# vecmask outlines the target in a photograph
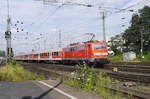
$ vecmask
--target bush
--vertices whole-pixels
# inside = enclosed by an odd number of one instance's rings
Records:
[[[121,96],[123,94],[120,94],[116,93],[113,97],[111,90],[110,90],[107,88],[106,87],[110,85],[111,85],[112,81],[112,79],[105,73],[104,72],[98,73],[93,70],[93,68],[90,68],[86,66],[79,66],[77,71],[70,74],[72,75],[67,79],[65,77],[65,80],[63,80],[64,83],[74,87],[79,88],[84,90],[98,95],[103,97],[105,99],[122,99]]]
[[[18,81],[33,80],[41,80],[45,78],[43,77],[45,76],[41,75],[34,74],[30,72],[23,69],[23,67],[22,67],[14,62],[12,63],[5,64],[7,65],[0,68],[0,81]]]

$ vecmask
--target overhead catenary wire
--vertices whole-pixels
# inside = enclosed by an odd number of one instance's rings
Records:
[[[45,10],[43,12],[43,10],[45,6],[44,6],[41,11],[36,17],[35,21],[31,22],[28,26],[25,27],[30,27],[37,24],[39,20],[40,21],[42,20],[39,19],[39,15],[40,17]],[[50,6],[55,6],[59,8],[60,7],[56,5],[52,5]],[[51,15],[48,14],[48,15],[44,17],[47,17]],[[36,1],[42,1],[40,0],[33,0]],[[57,8],[56,9],[57,11]],[[55,11],[54,10],[54,12],[55,12]],[[53,12],[52,11],[52,13],[53,13]],[[42,21],[42,23],[43,23],[43,22]]]
[[[140,0],[138,3],[131,5],[125,8],[119,9],[121,10],[114,12],[117,13],[121,13],[119,12],[125,11],[129,9],[139,5],[145,2],[145,0]],[[146,1],[147,1],[148,0],[146,0]]]
[[[46,20],[47,20],[47,19],[46,18]]]
[[[50,14],[48,14],[46,18],[39,24],[37,25],[41,27],[45,21],[47,21],[49,17],[52,17],[58,10],[64,6],[63,4],[59,6]],[[36,24],[38,23],[33,23]],[[37,26],[36,28],[38,28]],[[33,25],[33,24],[32,23],[32,25]]]
[[[63,5],[59,6],[50,14],[48,15],[47,16],[46,18],[41,21],[43,22],[40,22],[38,26],[43,27],[41,26],[45,24],[42,24],[46,22],[44,21],[46,21],[56,13],[59,9],[63,7]]]
[[[49,17],[49,16],[42,22],[43,24]],[[132,7],[133,7],[133,6],[132,5]],[[58,8],[59,10],[59,7]],[[129,7],[128,6],[128,8],[129,8]],[[116,9],[117,9],[117,8],[116,7]],[[57,9],[56,8],[56,10],[57,10]],[[55,11],[54,10],[54,12],[55,12]],[[41,27],[41,24],[40,25]]]
[[[38,23],[39,20],[40,22],[39,17],[40,16],[45,12],[43,11],[45,6],[43,6],[42,10],[40,12],[36,17],[35,21],[34,21],[29,24],[30,25],[26,27],[30,27],[33,26],[33,25]]]
[[[35,24],[39,19],[38,19],[40,15],[42,15],[44,11],[43,12],[43,7],[42,9],[38,15],[36,15],[36,17],[35,21],[30,23],[29,26],[29,27]]]
[[[46,21],[47,21],[48,18],[52,16],[62,7],[64,6],[62,5],[60,6],[58,6],[52,13],[47,15],[47,17],[43,20],[45,21],[42,21],[38,26],[43,26],[41,24],[45,22]],[[30,27],[35,24],[37,24],[37,22],[34,22],[34,23],[30,25]],[[39,27],[35,27],[37,28]],[[30,36],[31,38],[31,35]]]
[[[38,21],[33,22],[27,27],[31,27],[32,26],[33,28],[33,25],[37,25],[37,26],[36,29],[39,25],[40,27],[44,24],[42,23],[46,23],[44,22],[46,21],[51,17],[62,7],[64,6],[63,5],[59,6],[52,12],[46,16],[44,16],[46,17],[41,20],[37,19]],[[39,23],[37,22],[40,21]],[[39,24],[37,24],[37,23],[38,23]]]

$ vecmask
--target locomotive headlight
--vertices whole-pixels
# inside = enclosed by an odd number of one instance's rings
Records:
[[[108,53],[94,53],[94,55],[108,55]]]

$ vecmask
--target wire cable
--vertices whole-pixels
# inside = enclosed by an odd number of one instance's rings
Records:
[[[38,26],[43,27],[41,26],[45,24],[42,23],[44,23],[51,17],[61,8],[64,6],[62,5],[60,6],[58,6],[51,14],[47,15],[48,16],[44,19],[42,20],[44,21],[40,22]]]

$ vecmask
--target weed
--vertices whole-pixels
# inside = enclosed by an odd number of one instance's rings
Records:
[[[133,99],[133,97],[132,93],[128,93],[128,98],[126,99]]]
[[[66,79],[66,78],[62,80],[63,79],[61,79],[64,83],[73,87],[79,88],[84,90],[85,91],[93,93],[103,97],[105,99],[122,99],[122,93],[115,93],[115,95],[112,95],[112,90],[111,90],[107,88],[106,87],[112,84],[112,79],[108,76],[106,75],[108,74],[103,72],[99,73],[96,72],[92,69],[94,68],[90,68],[86,66],[79,66],[76,72],[71,73],[71,74],[70,78]]]
[[[136,88],[135,89],[147,91],[150,91],[150,87],[149,86],[139,85],[134,87]]]
[[[5,64],[7,65],[0,68],[0,81],[18,81],[33,80],[41,80],[45,78],[43,77],[45,76],[41,75],[34,74],[30,72],[23,69],[23,67],[22,67],[14,62],[12,63]]]

